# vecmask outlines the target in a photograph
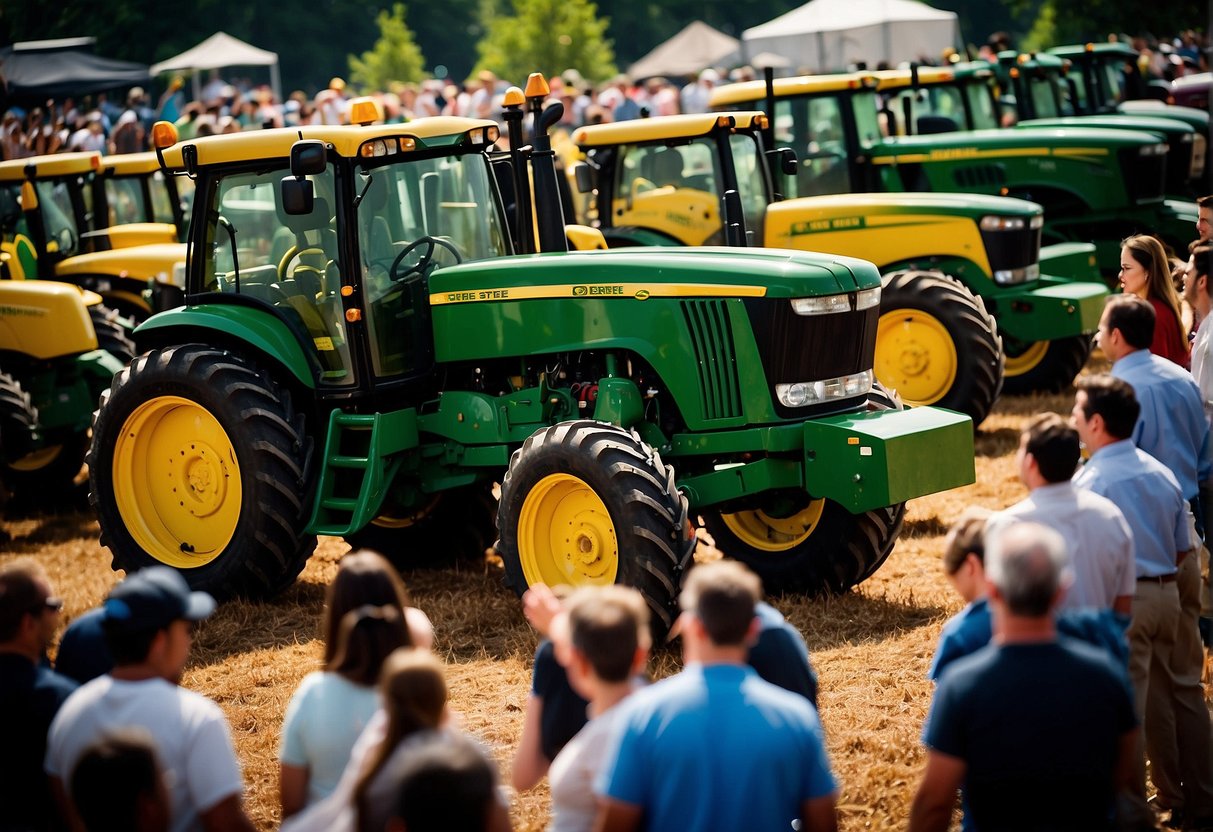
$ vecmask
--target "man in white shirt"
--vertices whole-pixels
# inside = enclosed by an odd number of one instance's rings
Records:
[[[1199,323],[1192,346],[1191,357],[1191,372],[1198,385],[1206,415],[1213,422],[1213,326],[1210,322],[1210,314],[1213,310],[1213,299],[1209,296],[1213,288],[1210,284],[1210,272],[1213,261],[1213,246],[1207,241],[1203,241],[1193,249],[1186,268],[1183,285],[1183,298],[1190,304]]]
[[[74,815],[65,787],[84,752],[99,739],[126,728],[139,727],[150,733],[169,785],[172,814],[171,832],[188,832],[192,830],[250,832],[254,829],[242,808],[243,782],[226,720],[220,708],[207,698],[178,686],[189,654],[193,624],[208,617],[215,609],[215,600],[205,593],[191,591],[179,572],[158,565],[133,574],[113,589],[104,604],[103,630],[115,665],[111,673],[88,682],[67,698],[50,727],[45,768],[66,818]]]

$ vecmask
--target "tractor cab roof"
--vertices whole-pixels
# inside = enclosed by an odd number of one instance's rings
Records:
[[[0,162],[0,182],[19,182],[28,179],[44,179],[83,174],[99,170],[101,161],[101,153],[91,151],[87,152],[75,152],[31,157]]]
[[[1103,43],[1088,42],[1084,44],[1072,44],[1053,47],[1047,50],[1048,54],[1070,59],[1081,58],[1086,55],[1109,56],[1116,56],[1135,61],[1138,57],[1137,51],[1127,44],[1118,42],[1114,43],[1101,42]]]
[[[164,167],[176,171],[185,171],[187,167],[183,157],[184,147],[195,147],[197,166],[240,164],[258,160],[284,160],[289,159],[292,145],[301,139],[316,139],[325,143],[332,152],[347,158],[380,156],[398,152],[406,153],[442,147],[477,146],[487,147],[496,139],[497,124],[490,120],[440,116],[415,120],[405,124],[332,126],[327,125],[271,129],[211,136],[179,142],[163,150]]]
[[[581,127],[574,132],[572,141],[581,147],[609,146],[666,140],[683,139],[708,135],[718,128],[741,129],[763,129],[766,125],[766,115],[757,111],[717,113],[675,115],[638,119]]]
[[[119,176],[138,176],[150,174],[160,169],[160,165],[155,153],[150,151],[146,152],[112,155],[101,157],[101,170],[107,174]]]
[[[800,76],[774,79],[775,97],[785,97],[861,89],[874,89],[879,80],[873,72],[862,72],[831,75]],[[713,107],[724,107],[741,103],[762,101],[766,94],[764,81],[749,81],[717,87],[712,93],[709,104]]]
[[[990,65],[983,61],[958,63],[945,67],[923,66],[918,68],[917,77],[918,85],[923,86],[949,83],[957,79],[968,78],[979,78],[984,79],[992,77],[994,73]],[[882,91],[906,88],[913,85],[913,72],[908,68],[900,69],[878,70],[873,73],[878,79],[878,89]]]

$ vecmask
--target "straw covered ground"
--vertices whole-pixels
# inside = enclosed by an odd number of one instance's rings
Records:
[[[874,577],[844,596],[826,599],[787,596],[771,600],[806,636],[821,683],[821,712],[833,764],[842,786],[839,808],[842,830],[903,828],[924,761],[918,735],[932,695],[925,674],[942,623],[962,606],[941,575],[938,562],[947,525],[970,503],[998,509],[1023,497],[1014,462],[1019,430],[1028,416],[1048,409],[1068,414],[1073,397],[1067,395],[1004,399],[977,435],[976,485],[911,502],[904,533],[890,558]],[[306,673],[318,667],[321,650],[318,625],[325,587],[347,547],[340,539],[324,538],[297,584],[271,603],[228,603],[200,629],[184,684],[219,701],[229,718],[247,782],[247,806],[260,829],[277,827],[277,744],[282,715],[293,690]],[[446,660],[453,703],[466,729],[493,747],[505,773],[520,733],[535,641],[513,593],[503,587],[499,568],[488,564],[478,569],[412,572],[405,575],[414,603],[427,612],[434,624],[437,652]],[[19,515],[10,509],[0,521],[0,563],[28,554],[44,563],[66,604],[65,621],[98,603],[119,576],[111,571],[109,553],[98,545],[98,526],[78,493],[75,508],[52,514]],[[515,827],[535,831],[546,824],[549,800],[546,785],[513,798]],[[677,652],[663,650],[650,663],[657,676],[677,670]],[[704,545],[700,557],[714,556]]]

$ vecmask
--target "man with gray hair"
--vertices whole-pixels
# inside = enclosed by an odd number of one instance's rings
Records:
[[[986,582],[993,614],[994,640],[989,646],[952,664],[942,675],[924,731],[929,761],[911,810],[911,831],[947,830],[959,788],[965,788],[966,824],[979,829],[1038,829],[1046,818],[1050,829],[1111,829],[1117,791],[1132,777],[1136,723],[1131,696],[1123,673],[1102,650],[1058,636],[1052,615],[1072,578],[1064,539],[1054,530],[1029,521],[1012,525],[988,540]]]

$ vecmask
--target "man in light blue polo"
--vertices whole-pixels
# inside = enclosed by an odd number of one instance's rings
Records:
[[[1129,629],[1129,673],[1139,717],[1144,716],[1145,747],[1152,764],[1152,777],[1174,818],[1203,819],[1213,815],[1213,764],[1210,757],[1210,721],[1198,678],[1194,686],[1175,672],[1176,635],[1180,624],[1180,602],[1176,576],[1181,562],[1191,556],[1197,541],[1193,534],[1189,508],[1176,478],[1163,464],[1134,445],[1131,439],[1140,410],[1133,389],[1126,381],[1107,375],[1080,377],[1072,417],[1080,437],[1091,453],[1090,461],[1075,475],[1074,485],[1108,498],[1120,508],[1133,533],[1136,576],[1137,580]],[[1144,802],[1144,767],[1135,782],[1138,811]],[[1174,792],[1164,793],[1158,779],[1171,776]],[[1168,725],[1164,717],[1171,712],[1175,721]]]
[[[836,830],[836,783],[831,772],[816,711],[805,698],[764,681],[746,663],[747,650],[760,628],[754,610],[761,593],[760,579],[738,562],[720,561],[693,568],[680,599],[684,614],[680,617],[685,665],[683,672],[633,694],[621,705],[604,763],[593,789],[602,801],[596,828],[604,830],[683,830],[687,832],[750,830]]]

